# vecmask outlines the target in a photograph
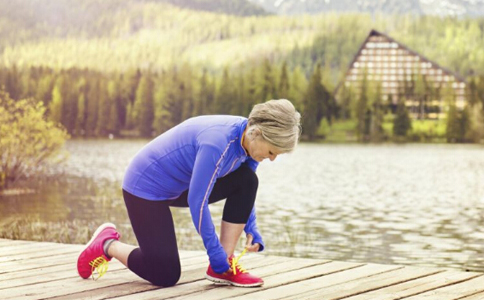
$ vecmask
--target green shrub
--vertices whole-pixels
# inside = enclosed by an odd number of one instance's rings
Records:
[[[36,103],[31,99],[15,101],[11,99],[7,93],[0,90],[0,190],[7,188],[8,184],[16,181],[21,178],[43,173],[50,164],[57,163],[67,156],[65,154],[62,149],[65,142],[69,137],[66,131],[56,124],[45,119],[45,108],[42,102]]]

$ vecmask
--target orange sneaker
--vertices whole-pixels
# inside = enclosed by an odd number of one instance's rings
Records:
[[[265,283],[262,279],[249,273],[243,268],[238,263],[238,261],[243,254],[244,256],[246,249],[240,256],[236,258],[232,255],[229,259],[230,269],[224,273],[220,274],[214,272],[209,264],[209,266],[206,273],[205,278],[215,283],[227,284],[240,287],[256,287],[261,286]]]
[[[115,225],[108,223],[104,223],[95,232],[90,240],[80,254],[77,263],[77,269],[80,276],[85,279],[89,278],[95,269],[100,275],[95,279],[98,279],[106,273],[108,267],[108,263],[111,259],[106,256],[103,249],[104,242],[109,239],[119,240],[120,236],[116,229]]]

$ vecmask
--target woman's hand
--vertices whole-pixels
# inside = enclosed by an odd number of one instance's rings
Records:
[[[260,244],[258,243],[252,244],[253,240],[253,236],[251,234],[247,234],[247,238],[246,247],[247,251],[252,252],[258,252],[260,247]]]

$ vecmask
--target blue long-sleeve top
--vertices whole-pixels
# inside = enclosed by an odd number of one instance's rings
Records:
[[[242,145],[242,135],[247,125],[248,119],[241,117],[216,115],[218,116],[202,116],[189,119],[157,137],[145,146],[138,152],[130,163],[126,171],[123,183],[123,189],[134,195],[148,200],[159,201],[175,199],[188,189],[188,202],[193,222],[198,232],[201,236],[209,257],[210,263],[215,272],[222,273],[229,269],[226,254],[217,236],[208,206],[208,199],[216,180],[236,170],[242,163],[246,163],[254,172],[259,164],[248,155]],[[254,208],[244,229],[247,234],[251,234],[254,238],[253,243],[260,243],[259,251],[263,251],[264,245],[256,224],[256,217]]]

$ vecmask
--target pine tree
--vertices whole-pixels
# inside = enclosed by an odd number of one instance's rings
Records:
[[[233,80],[229,74],[228,68],[224,68],[223,75],[220,84],[216,99],[216,109],[215,113],[220,114],[230,114],[232,110],[234,100],[236,96],[235,86]]]
[[[460,139],[460,132],[461,130],[459,122],[459,118],[457,108],[455,104],[455,101],[451,101],[447,115],[446,130],[446,136],[447,142],[452,143],[458,142]]]
[[[179,78],[183,81],[184,89],[180,91],[179,97],[182,102],[182,121],[183,121],[193,116],[194,106],[194,102],[193,83],[192,85],[193,80],[193,76],[191,67],[188,64],[184,64],[180,69]]]
[[[459,119],[459,142],[466,142],[470,140],[469,135],[472,127],[469,109],[468,105],[467,107],[466,105],[462,111],[461,111]]]
[[[368,102],[367,87],[368,83],[366,73],[365,71],[361,85],[361,88],[359,96],[356,107],[355,116],[356,114],[357,122],[356,133],[359,141],[362,141],[366,139],[366,128],[365,123],[366,118]]]
[[[245,84],[244,77],[242,74],[238,75],[233,79],[236,84],[235,83],[234,92],[234,98],[232,102],[230,113],[232,115],[242,115],[244,108],[246,99],[246,89]]]
[[[279,98],[287,99],[290,98],[289,93],[290,87],[288,74],[287,65],[286,61],[285,60],[282,66],[281,73],[281,74],[279,82],[279,87],[278,94]]]
[[[111,134],[118,135],[120,129],[120,125],[119,108],[121,105],[120,87],[118,81],[113,79],[108,82],[107,93],[107,97],[109,105],[109,115],[107,127],[107,132]]]
[[[94,136],[96,130],[98,119],[99,94],[100,92],[100,80],[99,76],[93,76],[87,81],[86,106],[86,116],[87,114],[86,124],[85,128],[87,136]]]
[[[123,86],[125,91],[124,94],[126,95],[128,100],[129,100],[133,105],[136,99],[136,92],[138,88],[139,83],[142,76],[141,72],[138,68],[137,70],[133,70],[127,73],[124,77],[124,82]]]
[[[83,136],[85,133],[86,110],[86,101],[85,97],[83,93],[80,93],[78,97],[77,114],[75,130],[75,135],[79,136]]]
[[[384,111],[382,103],[381,87],[382,86],[378,84],[374,86],[375,92],[373,102],[373,108],[371,121],[370,132],[370,138],[372,142],[378,142],[382,141],[384,137],[383,122]]]
[[[135,118],[133,110],[133,104],[129,102],[128,103],[126,110],[126,120],[125,129],[130,130],[134,129],[135,125]]]
[[[154,117],[153,85],[153,82],[151,72],[142,76],[136,92],[136,99],[134,105],[136,124],[141,136],[146,137],[150,137],[152,133],[152,128]]]
[[[331,117],[328,113],[328,103],[331,96],[322,84],[321,81],[321,66],[318,64],[315,69],[309,83],[306,94],[304,104],[303,126],[305,135],[311,140],[315,138],[322,118],[325,116],[329,123]]]
[[[289,93],[289,98],[292,102],[298,111],[304,111],[304,99],[307,88],[308,83],[306,78],[303,72],[299,66],[297,66],[292,73],[291,79],[291,83]]]
[[[103,82],[99,85],[98,96],[97,94],[98,104],[98,109],[97,113],[98,113],[96,130],[95,131],[97,136],[102,136],[104,137],[108,135],[108,129],[110,117],[111,107],[111,101],[110,97],[108,97],[106,89],[105,82]]]
[[[276,91],[275,86],[276,86],[273,73],[272,66],[269,60],[265,59],[263,64],[262,67],[262,82],[260,94],[260,101],[264,102],[268,100],[274,99],[276,96]]]
[[[208,70],[204,69],[201,76],[198,81],[196,96],[195,95],[194,101],[193,114],[196,116],[203,115],[207,109],[207,105],[208,83],[208,76],[207,71]]]
[[[185,93],[185,86],[183,81],[179,80],[178,75],[178,71],[174,68],[168,75],[167,73],[165,98],[162,102],[162,111],[160,119],[157,123],[158,129],[163,132],[182,122],[183,110],[183,100],[179,97]]]
[[[394,136],[398,138],[405,138],[408,132],[411,128],[411,122],[408,111],[405,105],[405,100],[404,98],[400,98],[397,105],[396,113],[394,119],[393,128],[393,132]]]
[[[53,77],[47,74],[43,76],[42,76],[37,83],[36,91],[34,96],[37,101],[42,101],[46,107],[48,107],[51,101],[52,97],[53,86],[55,81]]]
[[[7,71],[5,82],[5,89],[11,98],[15,100],[19,100],[22,92],[21,77],[21,75],[18,70],[16,65],[14,65],[9,69]]]
[[[246,81],[246,97],[244,103],[244,107],[242,112],[241,115],[245,116],[249,115],[251,111],[253,106],[258,102],[257,99],[258,99],[257,92],[257,84],[256,71],[255,67],[251,67],[251,69],[247,73],[245,83]]]
[[[417,113],[417,118],[422,120],[426,118],[425,110],[426,102],[427,95],[426,94],[427,92],[425,79],[426,78],[421,75],[417,75],[419,76],[416,76],[414,93],[414,98],[417,102],[418,103],[418,107],[416,107]]]
[[[52,121],[56,123],[60,123],[62,119],[62,107],[63,103],[62,96],[60,91],[60,87],[56,84],[52,92],[52,100],[49,106],[49,110],[50,118]]]

